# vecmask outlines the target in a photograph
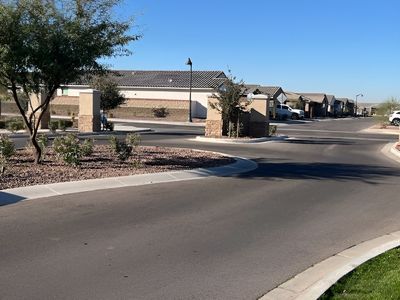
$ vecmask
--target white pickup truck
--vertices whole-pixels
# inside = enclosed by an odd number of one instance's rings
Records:
[[[300,119],[304,119],[304,111],[299,109],[294,109],[289,106],[285,104],[277,104],[276,111],[276,117],[279,119],[293,119],[295,120]],[[270,114],[272,114],[273,110],[273,108],[270,108]]]

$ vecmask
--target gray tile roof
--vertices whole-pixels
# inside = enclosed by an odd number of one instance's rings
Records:
[[[312,102],[323,103],[326,98],[326,94],[322,93],[297,93],[308,98],[312,100]]]
[[[344,104],[351,103],[349,104],[354,104],[354,100],[347,98],[335,98],[338,100],[344,103]]]
[[[284,93],[281,87],[275,86],[264,86],[252,84],[246,84],[247,92],[248,93],[258,93],[270,95],[272,98],[276,98],[282,93]]]
[[[289,101],[298,100],[300,99],[307,102],[313,102],[313,100],[301,94],[292,92],[285,91],[286,96]]]
[[[334,105],[336,99],[334,95],[326,95],[328,102],[330,105]]]
[[[151,71],[129,70],[115,70],[108,75],[121,87],[144,87],[167,88],[188,88],[190,83],[190,71]],[[211,88],[213,89],[218,87],[224,83],[227,78],[223,71],[193,71],[192,88],[204,88],[206,89]],[[88,84],[88,82],[81,81],[80,84]]]

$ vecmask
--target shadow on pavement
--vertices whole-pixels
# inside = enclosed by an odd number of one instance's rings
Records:
[[[283,162],[271,163],[255,159],[259,166],[256,170],[235,176],[238,178],[280,180],[290,179],[299,180],[309,179],[318,180],[330,180],[345,181],[349,180],[356,181],[360,181],[371,184],[377,184],[376,180],[386,177],[391,177],[400,176],[400,169],[373,165],[346,164],[338,163],[319,163]]]
[[[24,197],[19,196],[15,195],[0,191],[0,207],[3,206],[12,204],[16,203],[25,199]]]
[[[294,139],[288,139],[284,141],[285,143],[298,144],[309,144],[328,145],[335,145],[333,144],[342,145],[350,145],[355,144],[354,142],[342,140],[340,139],[301,139],[298,138]]]

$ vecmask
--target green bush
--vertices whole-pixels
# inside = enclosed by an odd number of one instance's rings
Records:
[[[119,141],[116,137],[117,136],[111,136],[109,140],[110,142],[111,147],[114,153],[115,154],[116,154],[119,160],[124,161],[130,158],[132,154],[133,147],[127,143],[123,141]]]
[[[93,154],[93,151],[94,143],[93,139],[86,139],[82,142],[81,147],[81,152],[83,156],[89,156]]]
[[[269,136],[275,136],[277,132],[277,125],[269,125]]]
[[[156,108],[152,108],[152,110],[154,117],[163,118],[167,117],[169,114],[169,112],[167,108],[165,107],[160,107]]]
[[[4,120],[0,120],[0,129],[5,129],[6,127],[6,121]]]
[[[49,123],[49,128],[52,133],[55,133],[58,128],[59,128],[59,124],[58,121],[52,120]]]
[[[25,127],[23,120],[19,118],[14,118],[7,121],[6,122],[6,128],[10,131],[14,133],[15,132],[24,129]]]
[[[139,146],[141,141],[141,136],[139,134],[133,133],[128,133],[126,137],[126,143],[132,147],[135,148]]]
[[[79,165],[82,154],[80,142],[76,135],[72,134],[66,134],[68,135],[58,137],[54,139],[53,144],[53,148],[59,158],[63,160],[66,164],[75,166]]]
[[[0,170],[2,175],[5,172],[6,166],[9,160],[15,153],[15,147],[13,141],[6,135],[0,135]]]
[[[58,129],[63,130],[61,131],[66,131],[67,128],[73,127],[73,121],[71,120],[67,120],[61,119],[59,120],[58,121]]]

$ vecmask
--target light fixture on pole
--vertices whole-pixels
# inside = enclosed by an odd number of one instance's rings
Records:
[[[355,111],[355,117],[357,117],[358,113],[358,98],[359,96],[363,97],[363,94],[359,93],[361,94],[357,94],[356,96]]]
[[[191,94],[192,94],[192,62],[190,58],[189,57],[185,65],[189,65],[190,67],[190,74],[189,91],[189,111],[188,122],[192,122],[191,108],[192,104]]]

